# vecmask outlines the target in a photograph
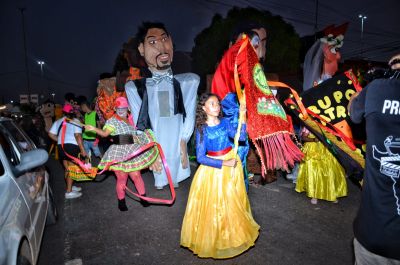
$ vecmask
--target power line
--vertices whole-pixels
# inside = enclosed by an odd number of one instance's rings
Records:
[[[356,24],[360,23],[359,22],[356,18],[347,14],[342,13],[342,11],[335,8],[326,4],[321,3],[320,5],[323,7],[324,7],[329,11],[334,11],[332,12],[336,15],[340,15],[344,18],[351,21]],[[398,32],[394,32],[380,29],[373,25],[370,25],[370,27],[375,27],[380,33],[380,34],[399,38]],[[375,32],[374,32],[375,34],[377,33]]]
[[[245,0],[240,0],[241,4],[246,4],[252,7],[257,9],[266,10],[265,8],[280,9],[284,8],[289,9],[296,15],[301,15],[303,18],[305,14],[310,20],[307,20],[284,16],[280,16],[285,20],[309,26],[315,26],[315,22],[311,22],[311,19],[316,13],[309,11],[293,7],[294,6],[287,5],[280,3],[271,1],[265,2]],[[378,32],[369,30],[363,32],[368,36],[376,36],[382,38],[382,37],[391,39],[396,38],[396,34],[388,31],[380,31]],[[340,15],[348,20],[357,23],[359,22],[353,17],[350,18],[347,14],[345,14],[340,11],[325,4],[320,4],[331,13],[334,12],[335,16]],[[208,3],[217,4],[224,6],[232,7],[236,6],[231,3],[222,2],[217,0],[208,0]],[[346,42],[352,43],[359,44],[359,40],[353,40],[346,37]],[[326,15],[321,16],[320,22],[329,20]],[[361,31],[353,28],[350,31],[358,33]],[[354,51],[350,52],[346,52],[343,56],[351,55]],[[357,47],[355,51],[359,52],[361,48]],[[369,47],[375,47],[370,44]],[[328,22],[324,25],[330,24]],[[367,45],[369,43],[364,43]]]
[[[400,45],[400,41],[393,41],[391,42],[383,43],[366,47],[366,48],[361,49],[358,47],[359,48],[355,48],[349,51],[347,51],[342,55],[345,57],[351,57],[357,55],[361,53],[369,53],[383,49],[391,48],[392,49],[398,49],[399,45]]]
[[[18,70],[20,71],[16,71],[4,72],[0,73],[0,76],[10,75],[15,74],[17,74],[25,72],[24,70]]]
[[[93,89],[95,88],[90,88],[86,86],[81,85],[72,83],[57,79],[48,77],[43,77],[45,80],[54,82],[73,87],[84,89]],[[35,72],[32,73],[34,76],[41,77],[41,74]]]

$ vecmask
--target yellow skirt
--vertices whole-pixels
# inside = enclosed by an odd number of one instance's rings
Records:
[[[347,196],[347,186],[344,169],[337,160],[325,146],[320,142],[308,142],[304,144],[303,151],[305,155],[303,162],[300,164],[296,187],[296,192],[306,192],[308,197],[330,201],[336,201],[338,197]]]
[[[211,257],[217,259],[231,258],[244,252],[252,246],[258,237],[260,227],[253,218],[244,182],[242,165],[238,156],[237,158],[238,162],[235,168],[224,166],[220,169],[202,165],[198,168],[192,182],[189,195],[181,232],[181,245],[188,248],[200,257],[205,258]],[[233,151],[225,155],[213,158],[222,159],[226,159],[226,157],[232,157]]]

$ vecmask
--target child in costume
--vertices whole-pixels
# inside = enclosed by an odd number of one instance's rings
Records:
[[[112,136],[113,144],[108,148],[98,166],[99,169],[108,169],[114,171],[117,179],[116,190],[118,201],[118,207],[120,211],[128,211],[125,200],[125,192],[128,175],[134,183],[138,193],[142,196],[145,196],[145,188],[143,180],[141,176],[140,170],[149,166],[154,162],[158,155],[158,151],[154,149],[146,151],[137,156],[130,156],[142,147],[146,143],[146,139],[154,139],[149,131],[143,132],[137,131],[133,124],[132,116],[128,114],[128,103],[125,97],[120,97],[115,100],[115,113],[111,118],[107,120],[102,130],[90,125],[84,125],[88,131],[94,131],[99,135],[103,137]],[[141,199],[142,206],[148,206],[148,202]]]
[[[196,130],[196,144],[197,160],[201,164],[196,172],[192,182],[181,232],[181,245],[188,248],[200,257],[211,257],[217,259],[230,258],[241,254],[253,245],[258,236],[259,226],[253,218],[243,179],[242,162],[232,149],[232,142],[229,138],[233,138],[236,132],[227,119],[220,119],[220,102],[215,94],[207,93],[201,95],[197,109]],[[242,126],[240,137],[244,140],[246,126]],[[245,106],[241,106],[240,111],[241,115],[245,115]]]
[[[301,135],[303,142],[303,151],[305,155],[304,159],[300,164],[295,188],[297,192],[306,192],[307,196],[311,198],[311,204],[317,204],[318,199],[326,200],[337,203],[337,198],[347,196],[347,185],[345,177],[345,173],[343,168],[338,161],[324,145],[311,133],[307,129],[303,128]]]

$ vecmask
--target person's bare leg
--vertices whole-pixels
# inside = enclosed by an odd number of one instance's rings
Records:
[[[71,192],[72,190],[73,181],[68,175],[67,171],[68,167],[71,163],[69,161],[65,160],[63,160],[63,162],[65,173],[65,177],[66,185],[67,189],[66,190],[67,192]]]

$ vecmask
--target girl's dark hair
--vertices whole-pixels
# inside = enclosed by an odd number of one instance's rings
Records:
[[[198,101],[196,112],[197,113],[195,126],[196,130],[198,130],[200,134],[200,141],[202,140],[204,127],[205,127],[207,119],[207,115],[205,111],[204,112],[203,107],[208,99],[213,96],[214,96],[219,100],[218,96],[217,95],[212,93],[206,92],[207,93],[202,93],[199,98]],[[220,111],[219,117],[221,117],[222,116]]]
[[[68,113],[64,112],[63,111],[64,116],[68,118],[69,119],[74,119],[76,116],[77,115],[73,112]]]
[[[80,102],[81,107],[82,105],[86,105],[88,108],[92,109],[92,104],[90,104],[88,100],[83,100],[85,101]]]

